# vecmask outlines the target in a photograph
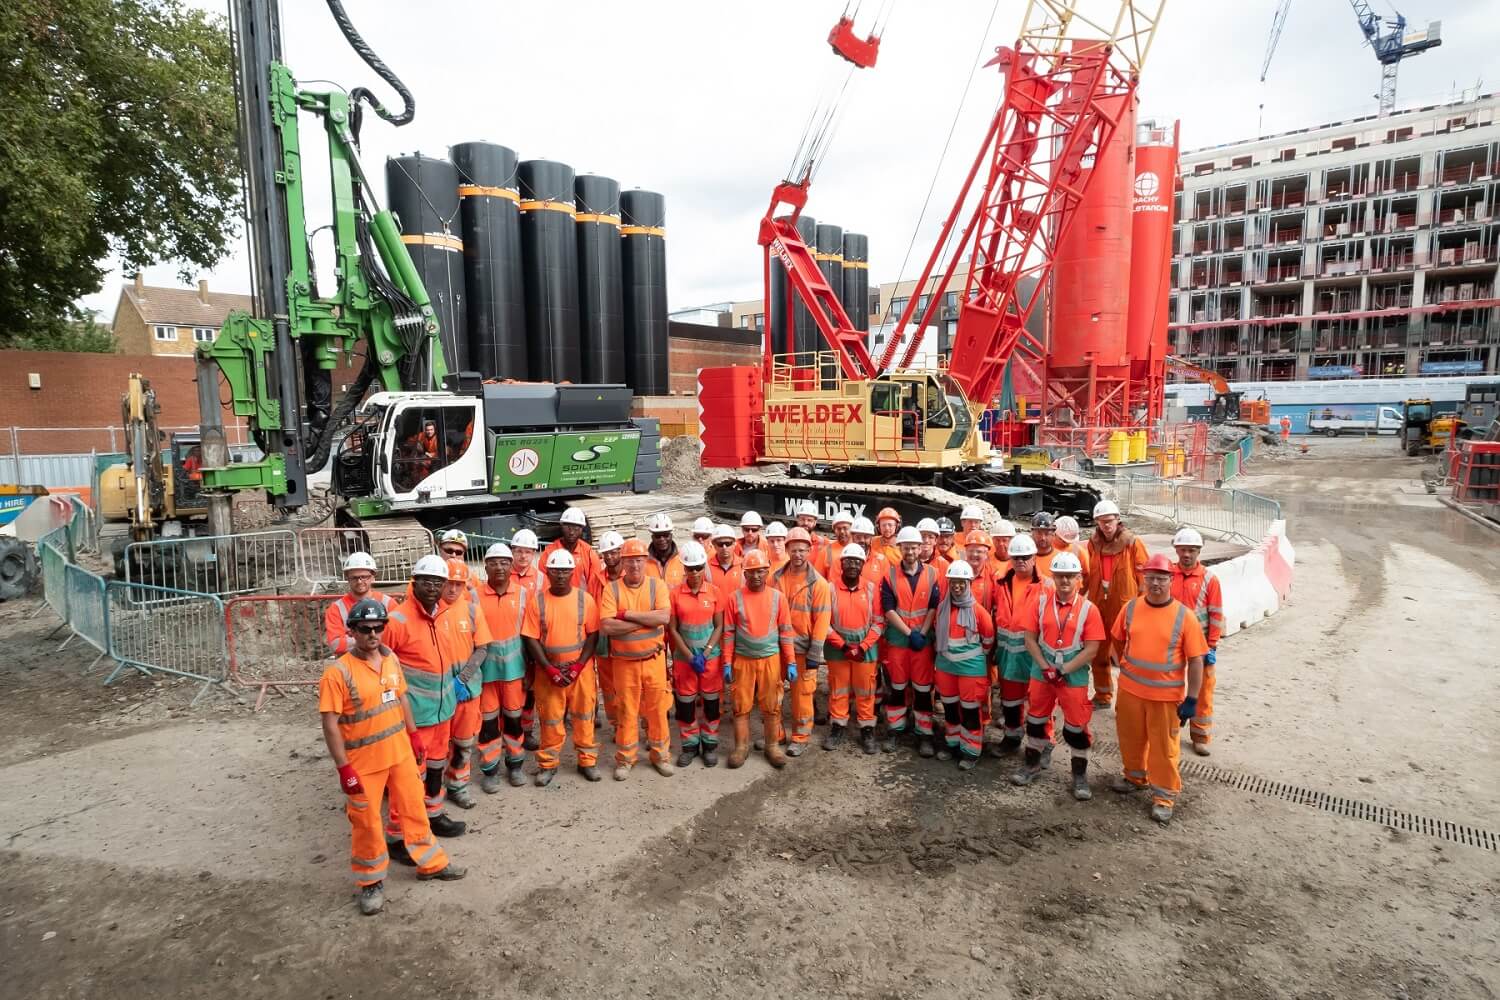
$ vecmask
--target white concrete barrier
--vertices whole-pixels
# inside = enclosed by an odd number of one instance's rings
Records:
[[[1220,582],[1225,614],[1224,637],[1258,623],[1278,611],[1290,594],[1295,564],[1295,552],[1285,533],[1285,520],[1274,521],[1262,542],[1250,552],[1210,567],[1210,571]]]

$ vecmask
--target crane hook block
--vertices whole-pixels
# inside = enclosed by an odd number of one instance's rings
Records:
[[[880,40],[874,33],[863,39],[854,34],[852,18],[842,17],[831,30],[828,40],[831,47],[840,56],[860,68],[870,68],[874,66],[877,58]]]

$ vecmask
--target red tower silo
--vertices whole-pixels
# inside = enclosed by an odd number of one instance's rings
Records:
[[[1178,122],[1165,125],[1147,121],[1139,126],[1136,135],[1136,154],[1133,181],[1133,215],[1128,318],[1126,344],[1130,358],[1131,398],[1145,405],[1150,421],[1159,420],[1164,406],[1165,358],[1169,352],[1170,284],[1174,206],[1179,154]]]

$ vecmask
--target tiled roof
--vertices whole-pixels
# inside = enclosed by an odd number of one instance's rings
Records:
[[[147,286],[138,287],[127,282],[122,289],[122,306],[126,300],[138,311],[145,323],[192,327],[221,327],[228,313],[234,310],[254,311],[251,296],[243,294],[209,291],[201,298],[199,289]]]

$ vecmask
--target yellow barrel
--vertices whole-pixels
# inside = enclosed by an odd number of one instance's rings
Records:
[[[1117,430],[1109,435],[1107,461],[1111,465],[1119,465],[1128,464],[1130,457],[1130,443],[1129,436],[1126,432]]]
[[[1175,446],[1170,450],[1171,458],[1170,464],[1171,468],[1170,477],[1178,477],[1185,474],[1186,456],[1185,448],[1181,446]]]
[[[1145,462],[1147,455],[1147,433],[1143,428],[1130,433],[1129,444],[1129,462],[1134,463]]]

